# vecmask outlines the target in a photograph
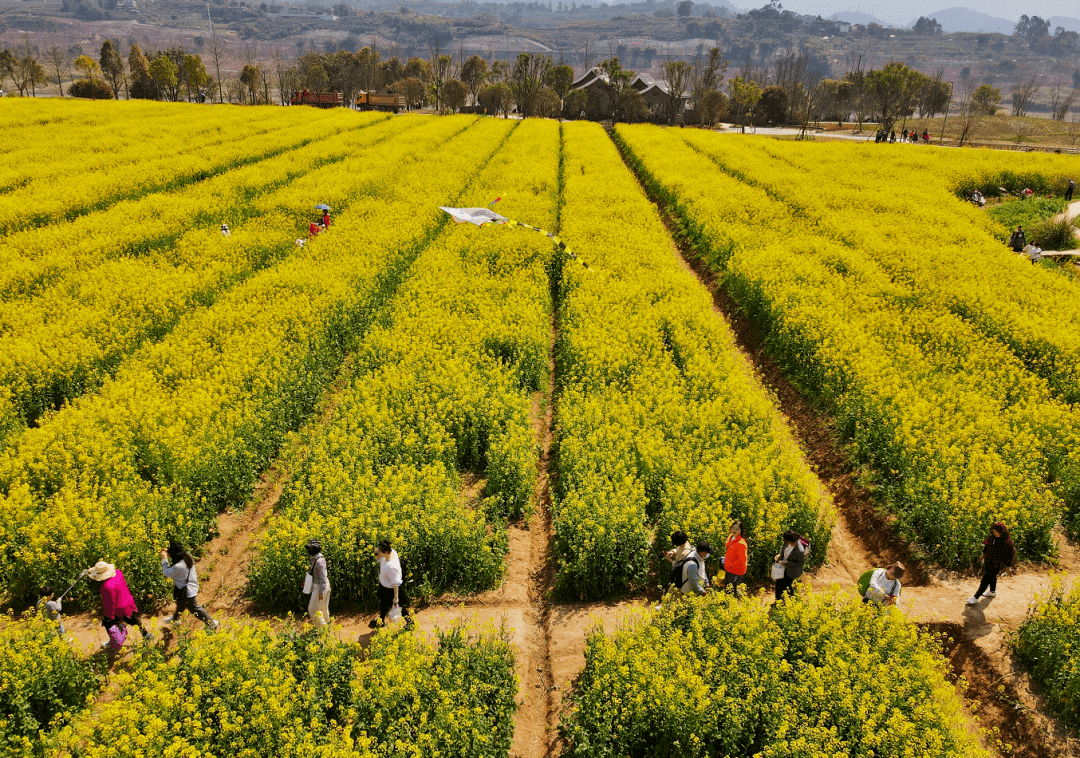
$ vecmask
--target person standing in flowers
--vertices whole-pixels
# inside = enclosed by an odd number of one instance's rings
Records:
[[[66,632],[62,617],[62,604],[61,600],[55,598],[55,591],[51,586],[45,585],[39,591],[39,599],[35,607],[36,612],[40,616],[48,618],[53,621],[58,625],[57,632],[62,637]]]
[[[91,582],[99,583],[103,612],[103,619],[108,622],[137,626],[141,631],[144,642],[148,644],[153,641],[153,635],[146,629],[122,571],[102,560],[88,570],[87,575]]]
[[[174,582],[173,592],[176,603],[176,613],[166,621],[178,623],[183,612],[189,611],[202,621],[212,631],[216,631],[219,625],[197,601],[199,586],[194,560],[181,544],[171,541],[169,547],[161,552],[162,570],[165,576]]]
[[[884,569],[877,569],[870,575],[868,585],[862,595],[864,603],[874,602],[880,605],[895,605],[900,595],[902,588],[900,580],[906,571],[902,563],[897,562]]]
[[[685,532],[679,530],[672,533],[671,538],[673,548],[664,553],[665,557],[672,565],[672,569],[669,584],[675,586],[684,594],[703,594],[704,590],[700,588],[697,559],[698,557],[694,546],[690,544],[688,536]],[[690,577],[691,572],[693,576],[693,583]],[[690,564],[694,564],[691,569]]]
[[[775,598],[778,602],[785,593],[790,595],[794,594],[794,583],[803,573],[803,567],[805,559],[805,552],[801,543],[801,535],[793,530],[787,530],[783,536],[783,545],[780,553],[776,555],[774,561],[783,567],[783,576],[775,581]]]
[[[742,524],[741,520],[735,520],[730,526],[724,555],[721,559],[721,566],[725,572],[725,589],[737,594],[739,585],[744,584],[747,567],[748,543],[742,535]]]
[[[375,555],[379,568],[378,586],[379,610],[379,618],[371,621],[368,627],[375,628],[386,623],[386,618],[394,608],[399,608],[405,620],[406,629],[412,629],[413,622],[408,609],[409,601],[404,589],[403,572],[399,556],[387,538],[376,544]]]
[[[321,550],[321,545],[318,540],[310,539],[305,546],[309,556],[309,570],[305,579],[305,591],[311,591],[307,609],[309,618],[316,627],[325,626],[329,621],[329,600],[331,588],[328,576],[326,561]]]
[[[996,597],[996,584],[998,574],[1014,564],[1016,555],[1015,546],[1004,523],[998,521],[992,525],[989,536],[984,540],[982,553],[979,557],[979,561],[983,563],[983,575],[979,586],[975,594],[966,601],[967,605],[975,605],[983,595],[990,597]]]

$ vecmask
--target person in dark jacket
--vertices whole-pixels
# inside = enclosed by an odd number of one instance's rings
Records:
[[[983,595],[990,597],[996,597],[996,582],[998,574],[1014,564],[1016,555],[1015,547],[1010,537],[1006,526],[1001,522],[997,522],[992,525],[989,537],[984,540],[982,553],[979,558],[983,565],[983,576],[975,595],[966,601],[968,605],[975,605]]]
[[[775,598],[778,602],[786,592],[790,595],[794,594],[793,584],[803,573],[803,566],[805,559],[805,552],[801,544],[801,535],[793,530],[789,530],[784,533],[783,538],[784,543],[780,553],[775,556],[775,562],[784,567],[784,576],[776,581],[775,590]]]
[[[1026,245],[1026,237],[1022,227],[1018,225],[1017,229],[1013,233],[1009,240],[1008,244],[1016,253],[1020,253]]]

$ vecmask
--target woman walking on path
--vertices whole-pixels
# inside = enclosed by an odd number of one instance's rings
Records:
[[[989,537],[984,540],[982,553],[979,558],[983,565],[983,576],[976,593],[966,601],[967,605],[975,605],[983,595],[990,597],[996,597],[996,582],[998,573],[1013,565],[1016,553],[1014,544],[1005,525],[1001,522],[997,522],[992,525]]]
[[[731,525],[721,566],[725,573],[725,589],[737,594],[737,587],[745,582],[745,576],[747,569],[747,559],[748,545],[741,532],[742,524],[740,520],[736,520]]]
[[[784,544],[781,551],[775,558],[775,562],[783,568],[783,576],[776,579],[775,592],[775,598],[778,602],[786,592],[789,596],[794,594],[793,582],[803,574],[803,566],[805,558],[805,552],[801,544],[801,535],[792,530],[787,530],[783,536]]]
[[[153,641],[153,635],[144,627],[140,614],[121,570],[116,569],[115,565],[109,564],[102,560],[89,569],[87,575],[91,581],[100,583],[100,593],[102,602],[103,619],[138,627],[142,633],[144,642],[148,644]]]
[[[308,617],[317,628],[325,625],[330,621],[329,610],[330,585],[328,577],[326,561],[321,551],[321,545],[318,540],[312,539],[306,543],[306,547],[310,561],[308,574],[305,578],[305,591],[310,591],[310,598],[308,604]]]
[[[197,601],[199,585],[193,559],[180,543],[171,542],[167,550],[162,550],[161,555],[163,574],[174,582],[173,594],[176,604],[175,615],[165,620],[178,623],[182,614],[185,610],[189,611],[202,621],[212,631],[216,631],[219,625]]]
[[[407,630],[412,628],[413,622],[408,609],[409,601],[404,588],[402,569],[398,554],[392,549],[390,541],[384,539],[376,545],[375,555],[379,565],[379,583],[378,587],[379,609],[379,619],[370,621],[369,626],[375,628],[380,625],[385,625],[386,616],[396,607],[400,608]]]

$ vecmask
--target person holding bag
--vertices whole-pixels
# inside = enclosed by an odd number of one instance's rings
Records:
[[[162,569],[165,576],[173,581],[173,592],[176,603],[175,615],[165,620],[172,623],[178,623],[183,612],[189,611],[202,621],[210,631],[216,631],[219,625],[197,601],[199,586],[193,558],[180,543],[170,541],[169,548],[161,551]]]
[[[376,547],[375,554],[379,567],[379,577],[378,594],[380,609],[379,618],[371,621],[368,626],[375,628],[381,625],[385,626],[388,616],[393,620],[399,614],[405,618],[405,629],[411,629],[414,624],[408,609],[409,602],[404,588],[402,568],[398,554],[392,548],[389,540],[383,539]]]
[[[309,569],[305,577],[304,594],[310,593],[307,610],[309,618],[316,627],[322,627],[329,623],[329,600],[331,587],[328,577],[326,560],[321,551],[321,543],[315,539],[311,539],[304,545],[309,555]]]
[[[783,546],[780,553],[775,556],[772,572],[772,576],[775,581],[775,600],[779,601],[785,593],[790,595],[794,594],[793,582],[803,574],[803,566],[805,559],[805,551],[801,543],[801,535],[790,529],[783,534]]]

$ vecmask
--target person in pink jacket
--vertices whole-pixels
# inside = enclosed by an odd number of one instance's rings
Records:
[[[138,627],[142,633],[144,642],[148,644],[154,640],[153,636],[144,625],[137,607],[122,572],[104,561],[100,561],[88,570],[88,577],[91,581],[99,583],[103,610],[103,618]]]

